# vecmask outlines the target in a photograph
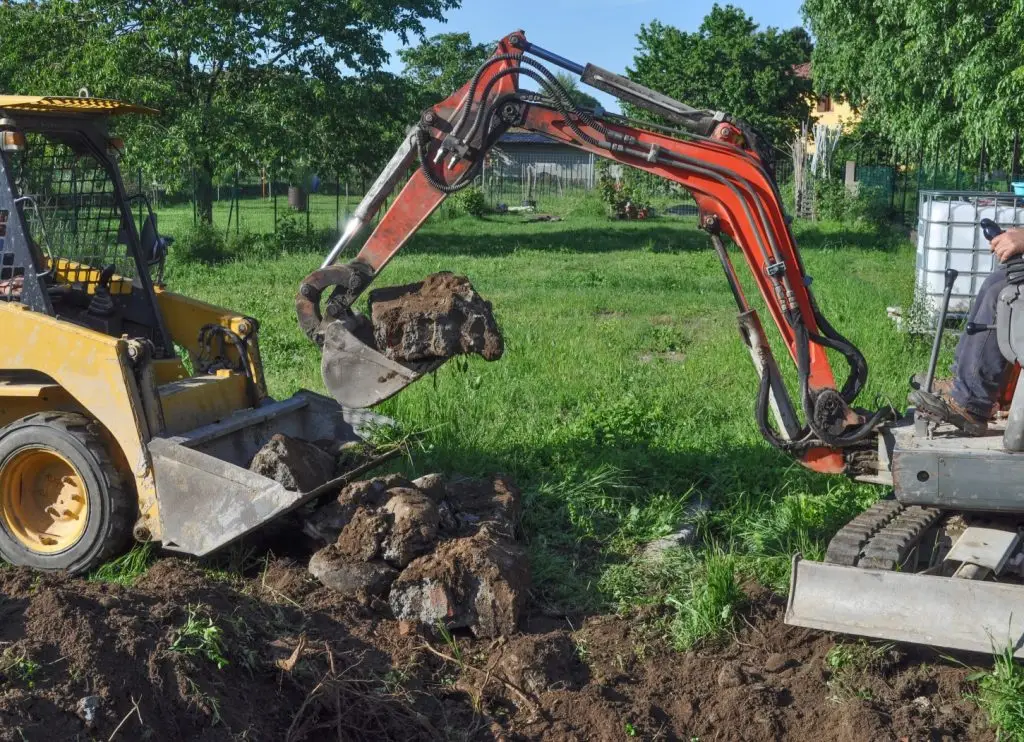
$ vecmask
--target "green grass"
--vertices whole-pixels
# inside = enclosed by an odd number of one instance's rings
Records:
[[[155,558],[151,543],[136,543],[129,552],[104,564],[89,575],[89,581],[112,583],[126,586],[130,586],[149,569]]]
[[[274,203],[272,198],[240,198],[237,213],[231,203],[229,187],[221,190],[222,200],[214,201],[213,216],[214,225],[220,228],[223,233],[248,232],[255,235],[274,232],[275,218]],[[360,200],[359,196],[339,197],[311,193],[309,197],[309,224],[312,231],[337,228],[338,219],[344,222],[347,214],[351,214]],[[194,211],[191,203],[175,205],[154,205],[161,233],[174,236],[180,235],[194,225]],[[306,223],[306,214],[289,209],[286,195],[277,195],[277,219],[291,219],[304,227]]]
[[[1014,659],[1012,648],[1008,648],[995,656],[992,672],[982,672],[971,677],[977,683],[978,691],[973,697],[986,711],[992,724],[999,730],[999,739],[1008,742],[1024,742],[1024,666]]]
[[[423,431],[408,469],[484,475],[499,471],[513,475],[525,491],[523,529],[531,552],[535,602],[554,611],[658,606],[665,635],[680,647],[729,630],[745,578],[755,578],[784,591],[793,552],[818,558],[834,530],[881,494],[880,489],[807,471],[761,441],[753,417],[757,378],[736,330],[736,311],[716,257],[693,220],[666,218],[636,223],[608,221],[592,205],[572,203],[563,222],[525,225],[513,217],[432,219],[385,271],[378,285],[413,281],[445,268],[466,274],[493,304],[506,336],[506,356],[498,362],[451,363],[381,407],[407,430]],[[797,224],[796,234],[821,307],[832,323],[865,351],[873,373],[859,403],[872,407],[887,400],[902,408],[910,375],[927,364],[928,343],[899,334],[885,315],[886,306],[912,302],[914,247],[890,234],[842,224]],[[298,331],[292,301],[301,278],[319,265],[321,255],[302,253],[211,266],[169,263],[170,288],[260,317],[262,350],[272,394],[280,398],[304,387],[322,391],[318,350]],[[696,498],[713,506],[697,523],[703,549],[683,551],[652,567],[636,557],[641,544],[678,529]],[[780,365],[792,366],[775,342]]]

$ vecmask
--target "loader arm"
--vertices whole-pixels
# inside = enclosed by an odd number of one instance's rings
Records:
[[[700,208],[700,226],[710,234],[738,307],[741,332],[761,377],[756,406],[759,428],[768,441],[819,472],[847,472],[873,450],[875,429],[889,414],[885,410],[864,418],[850,407],[866,380],[867,367],[862,354],[826,322],[815,302],[771,170],[770,157],[755,131],[723,113],[697,110],[592,65],[579,65],[529,43],[521,31],[503,38],[494,54],[458,92],[425,112],[364,199],[320,270],[307,277],[297,297],[298,322],[307,335],[322,345],[332,326],[351,316],[350,306],[448,195],[472,183],[487,153],[513,125],[618,163],[660,176],[689,190]],[[720,235],[727,235],[737,245],[798,370],[803,425],[799,425],[756,313],[750,308]],[[672,129],[576,107],[560,84],[537,58],[547,60],[581,76],[585,82],[655,113],[679,127]],[[408,174],[408,179],[354,259],[347,264],[334,264],[341,252],[378,211]],[[839,391],[825,349],[839,350],[850,366],[849,375]],[[325,347],[325,379],[336,397],[347,380],[328,374]],[[523,77],[539,84],[540,94],[521,89]],[[333,287],[323,319],[320,310],[321,294]],[[769,407],[775,414],[775,425],[769,418]]]

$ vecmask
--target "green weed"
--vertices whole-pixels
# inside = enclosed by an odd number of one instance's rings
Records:
[[[32,659],[24,651],[20,652],[7,648],[0,656],[0,683],[6,678],[17,680],[30,688],[34,687],[34,679],[40,670],[42,666]]]
[[[147,571],[155,559],[151,543],[141,543],[134,545],[129,552],[102,565],[89,575],[88,580],[96,582],[113,583],[126,586],[130,586]]]
[[[1014,649],[1009,647],[994,656],[993,669],[989,672],[982,672],[972,675],[969,679],[977,684],[977,692],[972,696],[986,712],[991,722],[999,731],[999,739],[1018,742],[1024,740],[1024,667],[1014,657]]]
[[[217,626],[213,619],[200,613],[201,605],[190,605],[186,607],[187,615],[185,623],[174,632],[169,650],[191,656],[202,657],[222,669],[229,664],[226,653],[223,630]]]
[[[889,643],[877,644],[864,640],[854,642],[836,644],[826,655],[825,664],[830,674],[827,684],[831,691],[830,700],[839,703],[851,698],[858,698],[869,701],[872,697],[872,691],[860,683],[864,673],[881,671],[896,659],[895,645]]]

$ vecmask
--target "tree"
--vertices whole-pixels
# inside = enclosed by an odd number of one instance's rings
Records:
[[[361,75],[377,70],[388,57],[382,42],[384,32],[397,33],[404,41],[412,34],[423,34],[422,18],[442,19],[442,12],[458,5],[458,0],[393,0],[369,2],[350,0],[210,0],[201,3],[176,0],[43,0],[2,4],[0,14],[4,43],[0,45],[0,81],[15,91],[32,90],[71,95],[86,83],[93,95],[126,98],[152,105],[164,111],[148,136],[135,136],[133,159],[195,172],[200,216],[210,221],[214,178],[242,166],[267,165],[310,144],[311,111],[322,114],[334,93],[357,88]],[[379,142],[384,133],[377,124],[357,132],[362,139]],[[356,144],[338,137],[332,144],[340,148]],[[364,95],[360,102],[373,110],[373,100]],[[307,160],[317,160],[322,153],[307,151]],[[138,121],[142,131],[155,124]],[[344,77],[343,67],[358,75]],[[381,84],[382,78],[374,78],[370,87]]]
[[[410,84],[420,91],[420,108],[430,106],[448,97],[474,76],[477,70],[491,55],[496,47],[495,43],[473,43],[469,33],[447,33],[433,36],[416,46],[399,50],[398,55],[404,66],[404,74]]]
[[[1024,6],[1011,0],[906,0],[896,3],[885,0],[806,0],[803,11],[817,43],[813,59],[814,83],[825,92],[843,92],[864,110],[865,115],[896,144],[917,148],[927,144],[946,144],[963,139],[975,144],[1000,133],[1004,149],[1024,116],[1024,60],[1021,56],[1021,41],[1024,37]]]
[[[579,83],[575,77],[564,71],[559,71],[554,73],[559,82],[569,95],[573,102],[578,106],[591,109],[600,108],[600,103],[596,98],[588,93],[580,89]]]
[[[656,21],[642,26],[638,36],[638,49],[629,76],[634,80],[694,107],[725,111],[756,127],[776,145],[790,140],[794,132],[810,113],[810,83],[794,74],[794,66],[809,60],[811,43],[806,31],[799,28],[782,31],[772,27],[761,30],[751,17],[738,8],[715,4],[696,32],[689,33]]]

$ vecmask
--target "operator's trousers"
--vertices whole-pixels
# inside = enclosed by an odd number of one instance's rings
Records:
[[[956,349],[953,370],[953,385],[952,396],[955,402],[973,414],[985,418],[991,418],[998,394],[1010,366],[999,349],[995,331],[984,331],[973,335],[962,333]],[[996,318],[996,308],[999,294],[1007,284],[1007,272],[1005,266],[1000,265],[984,281],[969,314],[969,321],[984,325],[994,325]]]

